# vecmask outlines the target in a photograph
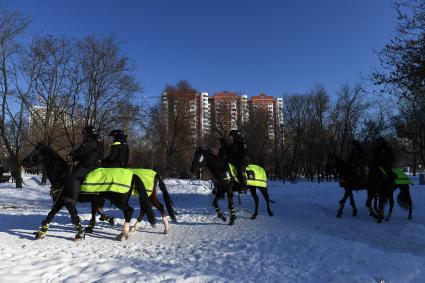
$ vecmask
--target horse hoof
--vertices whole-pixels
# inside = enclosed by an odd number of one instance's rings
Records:
[[[93,232],[93,228],[87,227],[84,229],[85,234],[86,233],[92,234]]]
[[[74,242],[76,242],[84,239],[85,237],[84,233],[80,233],[76,235],[74,239]]]
[[[270,215],[268,216],[273,216],[274,215],[271,211],[267,213]]]
[[[337,218],[341,218],[342,217],[342,213],[340,213],[338,212],[336,216]]]
[[[408,220],[412,220],[412,216],[410,216],[409,215]]]
[[[252,215],[250,219],[254,220],[254,218],[255,220],[257,216],[256,215]]]
[[[229,224],[230,225],[234,225],[234,221],[230,221]]]
[[[387,217],[386,219],[385,217],[385,221],[387,221],[387,222],[391,219]]]
[[[35,234],[35,239],[44,239],[46,235],[45,233],[34,232]]]

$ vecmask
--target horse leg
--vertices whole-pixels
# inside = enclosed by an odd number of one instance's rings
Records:
[[[259,188],[266,202],[267,211],[269,215],[269,216],[273,216],[273,212],[271,211],[270,204],[270,198],[268,193],[267,188]]]
[[[355,202],[352,190],[350,190],[349,196],[350,200],[350,204],[352,208],[352,216],[357,216],[358,212]]]
[[[233,192],[231,188],[229,188],[227,193],[228,201],[228,208],[230,212],[230,218],[229,225],[234,225],[234,222],[236,218],[236,213],[233,202]]]
[[[408,191],[406,192],[408,201],[408,213],[409,211],[408,218],[410,220],[412,220],[412,212],[413,204],[410,193],[409,185],[408,184],[406,190]]]
[[[140,212],[139,216],[136,221],[134,225],[132,227],[131,225],[130,231],[133,232],[137,231],[140,226],[145,214],[145,211],[142,200],[139,197]],[[155,227],[155,224],[151,226],[154,227]]]
[[[77,232],[76,237],[75,235],[74,241],[78,241],[84,239],[85,237],[85,233],[83,228],[80,222],[80,219],[78,215],[77,210],[75,205],[71,203],[65,203],[65,205],[71,216],[71,220]]]
[[[100,216],[99,220],[102,221],[108,222],[111,225],[115,225],[115,217],[110,217],[105,214],[103,210],[106,201],[104,198],[100,198],[98,202],[97,211],[97,212]]]
[[[380,193],[379,195],[379,199],[378,214],[377,223],[381,223],[384,218],[384,205],[386,200],[386,196],[385,193]]]
[[[226,218],[224,214],[220,208],[218,202],[221,197],[223,194],[223,192],[218,190],[217,191],[217,192],[214,199],[212,204],[214,207],[216,211],[217,217],[221,219],[224,223],[226,220]]]
[[[168,234],[170,229],[170,226],[168,220],[169,217],[165,214],[164,206],[163,205],[159,200],[155,190],[154,191],[150,198],[152,205],[158,209],[162,218],[164,225],[164,234]]]
[[[346,201],[349,196],[349,189],[344,187],[344,194],[343,198],[339,201],[339,207],[336,217],[340,218],[342,216],[345,204]]]
[[[158,183],[158,185],[163,195],[163,196],[168,213],[169,216],[171,217],[172,221],[176,222],[177,221],[176,219],[175,212],[173,208],[173,203],[166,187],[165,184],[160,176],[157,174],[155,178],[155,179]],[[155,182],[154,191],[156,194],[156,184]]]
[[[385,219],[387,221],[389,221],[392,215],[392,213],[394,205],[394,196],[393,196],[395,189],[393,189],[391,193],[390,191],[389,198],[389,210],[388,214]]]
[[[258,196],[256,192],[256,188],[250,186],[249,189],[251,194],[254,199],[255,205],[255,209],[254,213],[251,217],[251,219],[255,219],[256,218],[258,214],[258,210],[259,200]]]
[[[49,225],[53,219],[56,214],[61,210],[64,205],[62,201],[61,200],[57,200],[57,201],[52,207],[45,220],[43,220],[41,226],[38,231],[34,233],[36,239],[41,239],[45,238],[46,234],[48,230]]]
[[[119,209],[123,211],[125,220],[122,230],[122,231],[116,238],[117,240],[122,241],[124,237],[127,240],[130,234],[130,223],[132,215],[134,211],[134,210],[128,203],[128,196],[120,196],[112,200],[111,198],[112,203],[118,207]]]
[[[96,223],[96,213],[98,212],[99,208],[99,203],[102,201],[97,198],[94,198],[91,202],[91,214],[92,216],[87,227],[85,228],[85,232],[90,234],[93,233],[93,229]]]
[[[376,198],[375,197],[373,193],[368,190],[368,195],[365,206],[368,208],[370,215],[371,216],[376,219],[378,216],[375,209],[373,207],[371,203],[372,203],[372,199]]]

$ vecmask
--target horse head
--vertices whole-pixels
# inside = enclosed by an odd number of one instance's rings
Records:
[[[43,164],[43,163],[54,162],[65,162],[54,150],[44,143],[40,142],[35,145],[35,146],[33,150],[22,160],[22,163],[24,167],[32,167]]]
[[[205,161],[205,153],[212,153],[212,149],[209,146],[205,145],[203,146],[198,146],[196,150],[195,151],[191,166],[191,172],[195,172],[196,169],[202,166]]]
[[[26,168],[33,167],[42,164],[44,161],[43,155],[41,154],[40,154],[44,147],[46,147],[46,145],[44,143],[40,142],[36,144],[34,148],[22,161],[22,165]]]

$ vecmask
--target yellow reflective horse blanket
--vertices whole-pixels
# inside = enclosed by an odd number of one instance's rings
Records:
[[[261,167],[257,165],[251,164],[247,166],[245,173],[247,180],[247,185],[250,186],[256,187],[267,188],[267,178],[265,170]],[[231,176],[235,181],[239,183],[239,181],[237,177],[237,172],[236,167],[232,164],[229,163],[230,172]]]
[[[154,189],[156,172],[154,170],[141,168],[129,168],[132,172],[140,178],[144,185],[148,196],[149,197],[151,196]],[[133,191],[133,195],[138,195],[137,191]]]
[[[123,168],[98,168],[88,173],[83,183],[80,188],[81,193],[97,193],[104,192],[127,193],[131,188],[132,179],[133,175],[133,172],[127,169]]]
[[[393,168],[392,170],[396,175],[395,184],[398,185],[407,185],[412,184],[410,181],[409,177],[405,173],[402,169],[398,168]]]

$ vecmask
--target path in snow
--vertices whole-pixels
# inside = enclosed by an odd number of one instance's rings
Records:
[[[250,195],[242,195],[242,206],[237,208],[238,218],[235,226],[229,226],[215,217],[208,183],[203,182],[203,186],[181,180],[168,180],[167,184],[178,213],[178,223],[172,225],[170,234],[164,236],[162,222],[153,229],[146,224],[127,241],[119,242],[114,240],[121,226],[110,227],[102,222],[97,226],[93,235],[87,235],[85,240],[78,243],[71,242],[75,234],[66,210],[61,211],[51,224],[47,238],[43,240],[34,240],[32,233],[37,229],[50,208],[51,202],[47,188],[39,186],[37,177],[25,176],[25,189],[14,189],[8,184],[3,184],[0,188],[0,282],[33,282],[64,281],[68,282],[97,281],[108,282],[115,281],[138,282],[182,281],[195,282],[217,281],[312,282],[376,282],[383,279],[387,282],[425,282],[425,187],[415,186],[412,190],[415,208],[412,222],[407,221],[407,213],[396,206],[391,223],[375,224],[364,209],[365,193],[354,194],[361,214],[357,217],[351,217],[351,209],[347,207],[342,219],[335,218],[337,203],[343,192],[336,183],[270,183],[270,196],[276,203],[271,206],[275,216],[267,216],[264,201],[260,195],[260,216],[255,220],[249,219],[253,209],[253,201]],[[88,204],[79,204],[78,210],[85,226],[90,218]],[[111,208],[106,212],[120,218],[118,222],[122,224],[122,213]],[[220,205],[228,216],[227,202],[221,201]],[[133,207],[138,208],[137,199],[133,199]],[[136,208],[135,217],[140,212]]]

